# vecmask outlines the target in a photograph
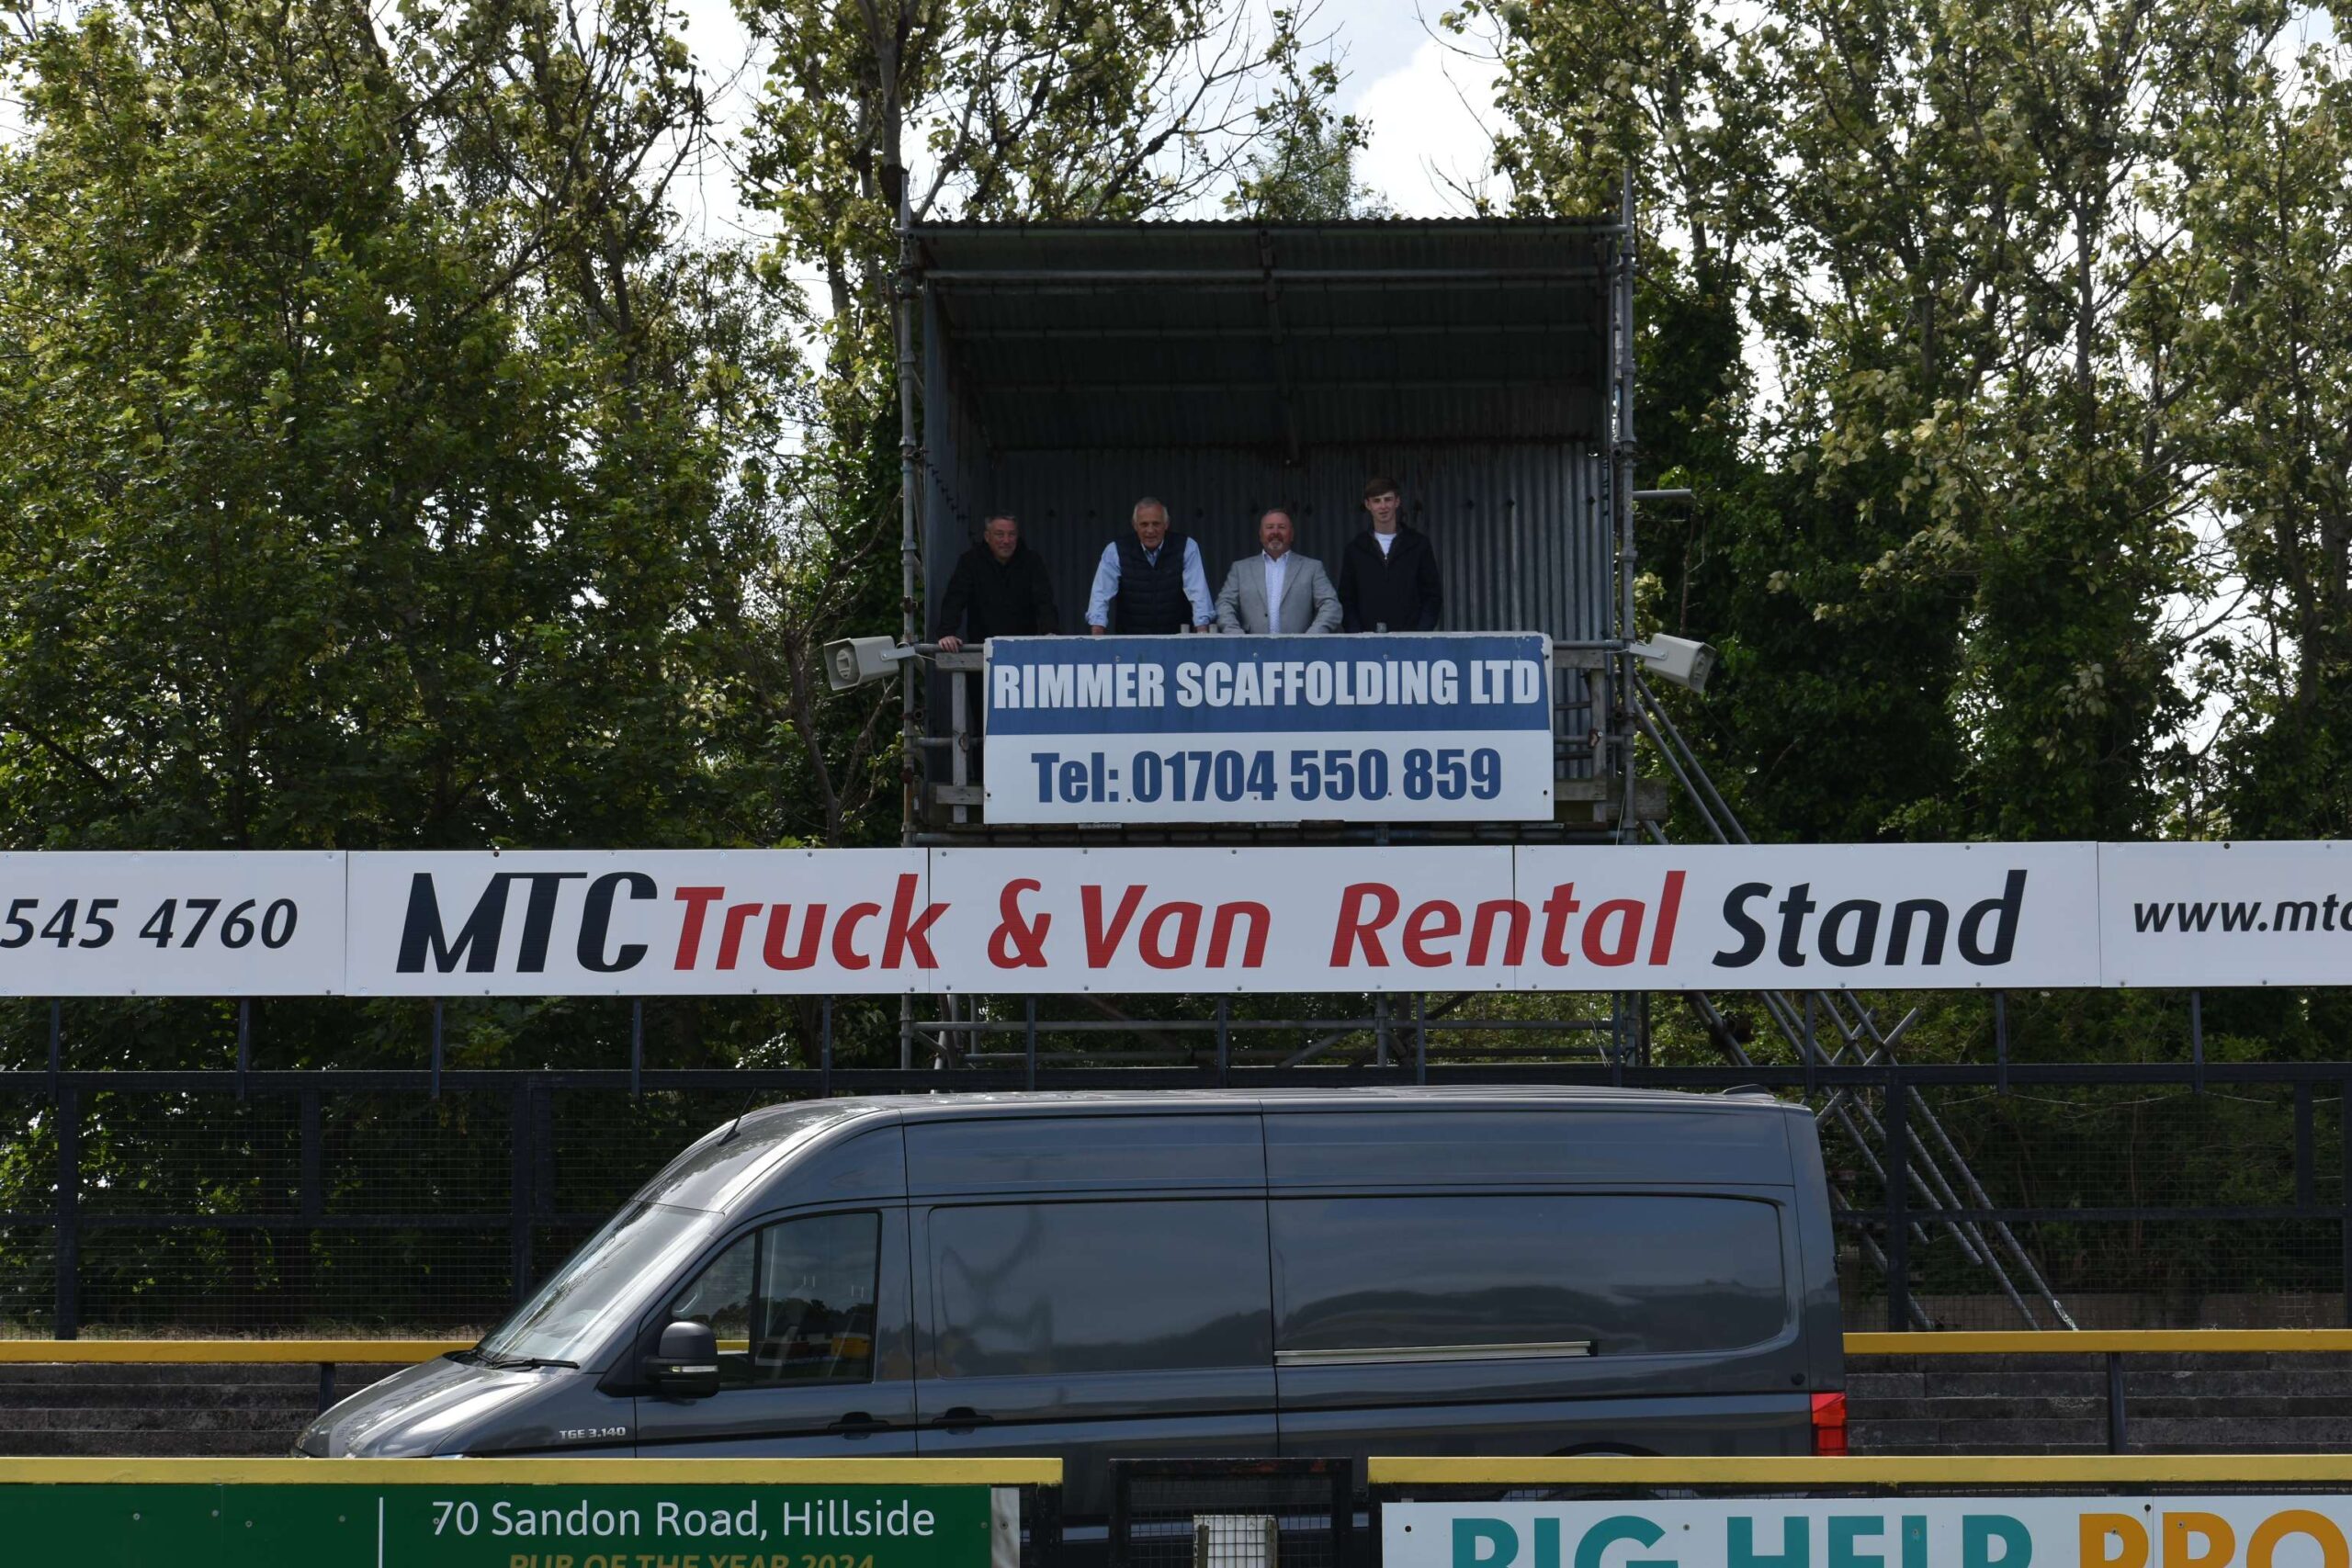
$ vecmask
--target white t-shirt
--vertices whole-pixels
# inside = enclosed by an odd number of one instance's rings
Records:
[[[1284,588],[1289,557],[1287,551],[1283,557],[1265,556],[1264,585],[1269,621],[1277,624],[1273,629],[1278,629],[1281,603]]]
[[[1385,534],[1374,529],[1372,534],[1385,558],[1389,553],[1397,536],[1395,533]]]

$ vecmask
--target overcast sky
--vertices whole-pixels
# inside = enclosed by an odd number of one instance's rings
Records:
[[[1462,53],[1459,39],[1432,38],[1436,4],[1424,10],[1409,0],[1321,0],[1313,30],[1329,34],[1346,77],[1338,107],[1369,124],[1372,142],[1358,169],[1360,179],[1405,216],[1449,216],[1467,212],[1467,204],[1443,183],[1448,176],[1474,186],[1487,178],[1493,68]],[[683,0],[691,48],[714,83],[713,110],[730,131],[745,121],[761,83],[756,61],[746,70],[751,43],[728,0]],[[747,222],[734,197],[735,173],[722,158],[697,170],[679,203],[690,224],[717,234]],[[1489,192],[1500,197],[1505,187],[1489,183]],[[1250,0],[1262,13],[1268,0]]]

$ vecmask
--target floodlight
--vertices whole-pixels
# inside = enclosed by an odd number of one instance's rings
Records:
[[[844,692],[897,676],[900,661],[916,657],[914,649],[898,644],[894,638],[884,636],[839,639],[827,644],[822,653],[829,682],[834,692]]]
[[[1634,644],[1630,650],[1651,675],[1695,692],[1702,692],[1715,664],[1718,653],[1709,645],[1700,641],[1661,635],[1648,641]]]

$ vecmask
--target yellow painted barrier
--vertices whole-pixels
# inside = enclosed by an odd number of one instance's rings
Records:
[[[2269,1329],[2266,1330],[2144,1330],[1873,1332],[1849,1333],[1843,1337],[1848,1357],[1898,1355],[1939,1355],[2114,1353],[2290,1353],[2352,1352],[2352,1329]]]
[[[56,1363],[121,1364],[280,1364],[362,1363],[412,1365],[450,1352],[471,1348],[473,1341],[403,1339],[272,1340],[248,1339],[49,1340],[0,1338],[0,1364]]]
[[[2271,1329],[2264,1330],[2165,1330],[1858,1332],[1844,1335],[1845,1354],[1856,1358],[1904,1355],[2242,1353],[2352,1353],[2352,1329]],[[0,1364],[51,1363],[127,1364],[413,1364],[471,1347],[471,1341],[413,1339],[103,1339],[70,1341],[0,1338]]]
[[[162,1458],[0,1458],[0,1484],[141,1485],[283,1484],[382,1485],[758,1484],[862,1485],[1059,1485],[1063,1463],[1057,1458],[866,1459],[468,1459],[457,1469],[447,1460]]]
[[[1372,1485],[1564,1485],[1807,1487],[2109,1486],[2245,1483],[2352,1483],[2352,1455],[2167,1455],[1840,1457],[1664,1458],[1595,1455],[1566,1458],[1373,1457],[1367,1463]]]

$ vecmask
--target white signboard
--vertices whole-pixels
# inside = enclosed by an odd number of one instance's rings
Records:
[[[984,819],[994,824],[1549,820],[1553,814],[1554,763],[1548,638],[1537,634],[1403,634],[1374,636],[1045,637],[991,639],[987,648]]]
[[[1664,847],[1629,858],[1622,849],[1522,848],[1517,852],[1518,900],[1544,913],[1541,942],[1531,939],[1516,986],[1527,989],[1961,988],[2078,985],[2099,968],[2098,846],[2089,843]]]
[[[355,994],[427,996],[904,993],[936,989],[942,964],[934,930],[943,910],[929,898],[926,853],[909,850],[447,853],[361,853],[351,856],[348,986]]]
[[[2113,986],[2184,987],[2275,985],[2328,986],[2352,983],[2352,843],[2312,841],[2101,845],[2103,982]]]
[[[0,994],[30,997],[324,995],[343,989],[345,856],[334,852],[109,853],[0,852]]]
[[[1245,848],[933,852],[933,891],[948,908],[949,989],[986,992],[1372,991],[1510,987],[1520,967],[1498,927],[1469,934],[1481,908],[1511,901],[1513,852],[1508,848]]]
[[[2096,846],[2058,844],[2009,846],[1594,848],[1235,848],[933,852],[933,891],[942,906],[947,988],[969,991],[1401,991],[1472,988],[1552,990],[1826,987],[1957,988],[2077,984],[2098,969]]]
[[[0,853],[0,994],[15,996],[569,995],[1718,990],[2340,985],[2352,977],[2352,918],[2335,881],[2352,849],[2324,843],[2153,845],[2023,844],[1682,847],[1198,847],[690,852]]]
[[[2352,1501],[2339,1495],[1861,1497],[1386,1504],[1381,1509],[1383,1568],[2345,1568],[2352,1526]]]

